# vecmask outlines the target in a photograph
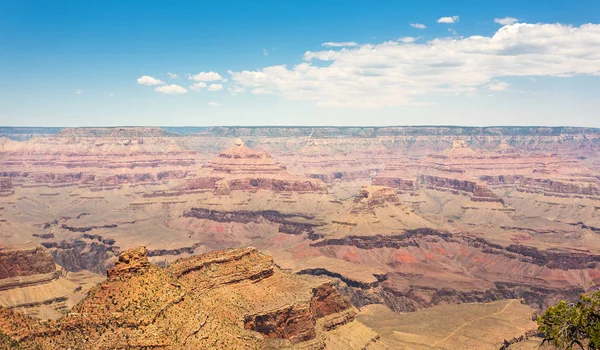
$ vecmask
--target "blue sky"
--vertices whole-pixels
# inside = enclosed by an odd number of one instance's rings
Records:
[[[205,125],[407,125],[411,124],[478,125],[566,125],[599,127],[600,83],[600,2],[592,0],[568,1],[441,1],[197,1],[191,2],[139,1],[5,1],[0,2],[0,125],[17,126]]]

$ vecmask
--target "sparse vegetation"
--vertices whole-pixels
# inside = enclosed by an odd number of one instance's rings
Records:
[[[537,321],[539,327],[539,331],[544,334],[544,343],[548,343],[562,349],[600,349],[600,290],[586,294],[582,294],[579,301],[575,303],[570,303],[564,300],[555,305],[550,307]]]

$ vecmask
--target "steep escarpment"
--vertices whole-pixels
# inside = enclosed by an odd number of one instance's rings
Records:
[[[238,139],[234,146],[221,152],[204,166],[205,172],[201,172],[194,178],[187,179],[179,188],[184,190],[213,189],[216,194],[223,195],[228,195],[233,191],[254,191],[263,190],[279,192],[327,192],[323,182],[314,179],[295,176],[288,172],[285,167],[275,161],[269,153],[251,149]]]
[[[17,310],[36,317],[45,318],[58,318],[63,314],[76,302],[83,297],[84,291],[81,285],[68,276],[54,261],[49,253],[43,246],[28,244],[17,246],[5,246],[0,249],[0,306]]]
[[[356,235],[378,235],[393,234],[409,229],[432,227],[432,223],[421,217],[411,208],[401,201],[395,189],[384,186],[362,186],[352,200],[342,204],[335,215],[331,216],[329,224],[314,229],[317,233],[324,237],[344,237]]]
[[[57,264],[64,267],[68,271],[77,272],[82,270],[86,270],[101,274],[104,273],[111,262],[118,254],[120,248],[106,242],[101,241],[90,235],[77,239],[71,242],[63,241],[58,242],[48,241],[41,243],[44,247],[48,248]]]
[[[24,245],[22,246],[0,246],[0,279],[10,278],[19,276],[23,277],[33,275],[51,273],[56,271],[56,266],[51,256],[43,247],[34,245]]]
[[[169,128],[167,133],[154,129],[135,128],[77,129],[35,137],[22,137],[26,141],[0,140],[0,239],[5,243],[40,242],[65,271],[83,273],[88,270],[103,274],[114,264],[123,248],[146,244],[149,260],[162,266],[210,250],[253,245],[272,254],[278,267],[304,278],[314,275],[325,277],[356,306],[381,303],[396,311],[419,310],[440,304],[520,298],[539,308],[558,298],[568,298],[599,279],[598,260],[600,241],[599,163],[600,133],[594,129],[534,128],[387,127],[380,128]],[[244,309],[236,315],[239,327],[258,330],[238,335],[285,342],[317,335],[301,343],[320,342],[319,330],[352,314],[350,310],[314,318],[312,285],[302,301]],[[183,272],[165,272],[165,298],[155,301],[169,310],[182,293],[167,280],[183,286],[188,275],[190,290],[198,283],[197,271],[230,286],[245,284],[244,277],[264,287],[279,274],[264,260],[253,260],[256,268],[240,274],[233,270],[215,275],[210,272],[222,265],[212,259],[192,260]],[[200,327],[199,336],[214,321],[209,306],[191,315],[198,323],[180,323],[183,339]],[[129,280],[155,275],[151,264],[122,278]],[[227,293],[218,301],[230,306]],[[296,329],[284,329],[289,324],[303,324]],[[208,281],[208,294],[217,292]],[[114,319],[124,319],[117,309]],[[351,319],[345,326],[354,327]]]
[[[243,211],[225,211],[213,210],[202,208],[191,208],[191,210],[184,212],[183,217],[192,217],[198,219],[210,220],[216,222],[228,223],[232,222],[241,223],[245,223],[267,221],[271,223],[278,224],[278,228],[279,232],[291,234],[306,234],[313,239],[315,236],[314,228],[323,224],[312,222],[315,218],[311,216],[300,214],[292,214],[282,213],[275,210]]]
[[[11,180],[12,186],[27,187],[35,186],[56,188],[73,186],[84,187],[107,187],[141,183],[145,184],[185,178],[189,171],[200,167],[197,153],[181,147],[175,137],[168,135],[160,128],[85,128],[63,129],[57,134],[44,137],[34,137],[26,141],[17,141],[0,142],[0,164],[3,170],[0,174],[0,181]]]
[[[506,298],[523,298],[529,304],[541,309],[558,298],[571,299],[583,291],[582,286],[599,283],[600,279],[600,256],[588,253],[553,249],[541,250],[534,247],[513,244],[506,246],[491,243],[482,238],[429,229],[418,229],[395,235],[353,236],[320,240],[311,245],[330,258],[350,260],[386,271],[384,278],[378,278],[378,282],[366,284],[352,283],[352,272],[341,270],[337,276],[327,271],[327,265],[320,269],[304,270],[303,273],[339,277],[339,289],[350,297],[357,306],[373,303],[382,303],[396,311],[411,311],[443,303],[456,303],[490,301]]]
[[[503,203],[503,200],[496,195],[484,184],[473,181],[461,179],[427,175],[422,175],[417,178],[420,185],[431,189],[451,191],[456,194],[464,193],[470,196],[472,201],[491,202],[496,202]]]
[[[121,254],[115,267],[108,271],[108,279],[93,289],[69,314],[54,322],[40,323],[3,310],[4,321],[0,322],[0,330],[13,341],[26,348],[38,346],[49,349],[62,349],[72,347],[87,349],[107,347],[144,348],[259,348],[297,345],[301,347],[331,347],[345,339],[354,339],[351,348],[359,349],[378,340],[377,334],[354,319],[355,309],[325,281],[313,278],[304,278],[283,273],[273,265],[272,259],[249,248],[213,252],[205,255],[183,259],[164,269],[148,263],[146,249],[142,247]]]

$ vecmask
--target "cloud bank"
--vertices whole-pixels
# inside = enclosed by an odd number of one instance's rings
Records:
[[[600,75],[600,24],[587,24],[577,27],[559,24],[536,24],[514,23],[505,25],[491,36],[473,36],[462,38],[437,38],[429,41],[408,43],[409,39],[362,45],[322,45],[328,47],[343,47],[343,49],[333,49],[304,53],[303,62],[292,67],[284,65],[269,66],[261,69],[230,72],[232,82],[228,90],[240,92],[245,91],[257,94],[279,94],[291,100],[313,101],[320,106],[373,108],[420,103],[419,99],[437,94],[448,95],[475,93],[480,89],[503,91],[508,85],[498,84],[498,78],[543,76],[566,77],[583,74]],[[443,17],[440,23],[451,23]],[[457,16],[448,18],[458,22]]]

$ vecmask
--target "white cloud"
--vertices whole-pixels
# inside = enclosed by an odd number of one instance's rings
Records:
[[[416,41],[417,39],[413,37],[403,37],[398,40],[404,43],[412,43]]]
[[[200,91],[208,86],[207,85],[205,82],[199,82],[189,86],[190,89],[194,91]]]
[[[410,26],[414,28],[421,29],[425,29],[427,28],[426,25],[419,23],[411,23]]]
[[[170,85],[161,86],[156,88],[155,87],[155,91],[166,94],[183,94],[187,93],[187,89],[184,88],[178,85],[172,84]]]
[[[437,23],[441,23],[450,24],[457,23],[459,20],[459,16],[452,16],[450,17],[442,17],[437,20]]]
[[[249,91],[253,94],[272,94],[272,92],[273,91],[262,88],[256,88]]]
[[[137,83],[142,85],[146,85],[150,86],[155,85],[160,85],[164,84],[164,82],[158,79],[156,79],[150,76],[145,75],[137,79]]]
[[[210,84],[212,85],[208,86],[207,91],[218,91],[223,89],[223,85],[221,84]]]
[[[74,94],[80,95],[81,93],[82,95],[83,90],[79,89],[75,91]]]
[[[321,46],[328,47],[353,47],[358,46],[358,44],[354,42],[324,42],[326,43],[322,43]]]
[[[510,84],[503,82],[492,82],[494,83],[490,83],[487,87],[489,90],[496,91],[503,91],[507,89],[510,85]]]
[[[208,105],[213,106],[221,106],[221,104],[216,102],[211,101],[211,102],[208,103]]]
[[[219,81],[223,79],[221,75],[216,72],[211,71],[207,72],[199,72],[198,74],[187,77],[191,80],[197,81],[198,82],[202,81],[206,82],[215,81]]]
[[[174,73],[168,72],[166,73],[168,74],[170,78],[174,79],[178,79],[179,77],[179,75]]]
[[[268,50],[265,48],[264,47],[262,52],[264,56],[268,56]]]
[[[448,28],[448,30],[451,34],[455,36],[459,34],[452,28]]]
[[[579,27],[557,24],[533,24],[517,23],[499,28],[492,36],[474,36],[462,38],[438,38],[408,45],[395,41],[361,45],[339,51],[329,50],[304,53],[304,62],[293,66],[279,65],[253,70],[230,72],[232,84],[230,91],[279,94],[288,99],[310,101],[322,106],[371,108],[421,103],[423,97],[442,95],[472,94],[480,89],[499,88],[497,79],[503,77],[529,77],[544,76],[567,77],[581,74],[600,75],[600,24],[584,24]]]
[[[494,21],[496,23],[504,25],[511,25],[519,21],[515,18],[511,17],[505,17],[503,18],[495,18]]]

